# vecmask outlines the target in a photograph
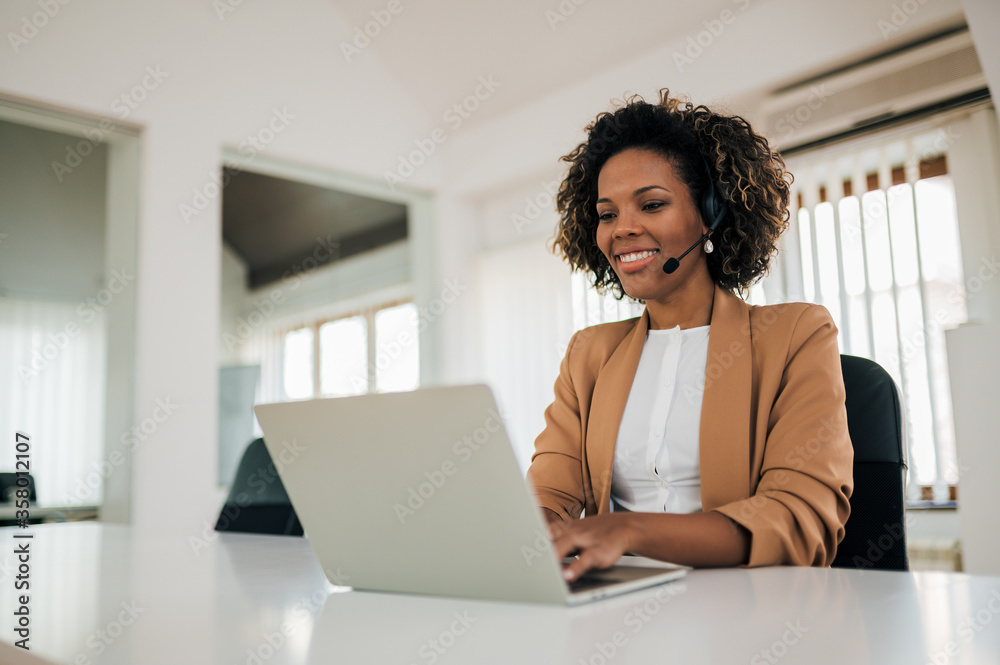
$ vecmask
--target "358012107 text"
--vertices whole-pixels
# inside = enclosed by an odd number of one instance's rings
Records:
[[[31,541],[33,534],[26,532],[14,534],[15,542],[14,553],[17,564],[17,573],[14,579],[14,587],[16,592],[14,616],[14,632],[20,639],[15,642],[16,646],[30,651],[30,571]],[[20,528],[26,529],[30,523],[30,436],[21,432],[16,432],[15,447],[16,488],[14,492],[15,517]]]

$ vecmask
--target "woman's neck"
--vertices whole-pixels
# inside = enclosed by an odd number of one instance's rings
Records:
[[[676,290],[664,298],[654,301],[647,301],[646,305],[650,319],[649,328],[653,330],[670,329],[678,326],[682,329],[710,325],[714,302],[715,284],[710,278],[706,280],[696,280],[685,288]]]

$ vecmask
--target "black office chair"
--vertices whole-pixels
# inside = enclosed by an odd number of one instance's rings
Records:
[[[25,486],[17,484],[18,474],[15,472],[0,472],[0,504],[2,504],[14,506],[17,500],[16,491]],[[27,483],[26,488],[29,494],[28,498],[29,504],[33,505],[37,500],[34,479],[30,474],[26,474]],[[19,520],[15,519],[0,520],[0,527],[17,526],[22,524]],[[29,522],[33,524],[41,522],[39,518],[30,518]]]
[[[851,513],[845,528],[845,536],[838,548],[832,567],[887,570],[908,570],[905,529],[905,484],[906,464],[901,399],[895,382],[881,366],[869,359],[842,354],[841,359],[846,395],[846,407],[849,433],[854,446],[854,490],[850,501]]]
[[[262,438],[250,442],[242,457],[229,493],[215,526],[216,531],[301,536],[303,530]]]
[[[10,504],[14,503],[16,496],[15,492],[22,487],[17,484],[18,474],[15,472],[0,472],[0,503]],[[26,478],[27,483],[26,487],[29,493],[28,499],[30,503],[35,503],[37,499],[33,477],[29,474],[24,474]]]

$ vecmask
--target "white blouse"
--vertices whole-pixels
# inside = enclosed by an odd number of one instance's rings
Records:
[[[671,329],[648,331],[639,362],[619,428],[614,461],[611,492],[612,510],[667,513],[692,513],[701,511],[699,447],[700,419],[708,351],[709,325],[681,330],[679,326]]]

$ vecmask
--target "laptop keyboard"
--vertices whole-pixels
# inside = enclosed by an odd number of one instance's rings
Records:
[[[624,581],[610,576],[604,576],[585,574],[568,584],[570,591],[574,593],[584,591],[588,591],[593,589],[611,585],[618,584]]]

